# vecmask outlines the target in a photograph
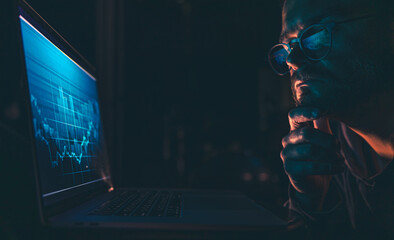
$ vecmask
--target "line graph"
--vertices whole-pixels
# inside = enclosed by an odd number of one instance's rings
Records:
[[[55,104],[54,106],[60,113],[60,109],[65,113],[64,117],[68,110],[69,112],[74,115],[72,119],[73,124],[68,123],[46,118],[42,116],[42,112],[38,106],[37,100],[32,94],[31,99],[31,103],[37,110],[36,118],[33,118],[34,125],[35,131],[35,137],[45,142],[49,149],[50,148],[48,140],[49,139],[56,142],[57,151],[56,152],[56,158],[52,158],[52,153],[50,157],[52,167],[59,166],[59,161],[63,162],[66,157],[70,158],[75,160],[78,164],[82,164],[82,157],[95,157],[91,155],[87,156],[88,150],[88,146],[90,142],[91,132],[96,130],[92,124],[94,123],[90,120],[88,129],[79,126],[74,124],[82,125],[79,121],[75,119],[77,115],[82,116],[80,115],[88,116],[85,114],[79,113],[73,110],[74,108],[72,98],[70,95],[71,108],[70,109],[59,104]],[[59,137],[61,134],[49,125],[48,121],[50,121],[67,125],[68,128],[72,127],[86,129],[86,134],[82,136],[82,140],[78,140],[75,136],[71,141],[69,138],[63,138]],[[60,99],[64,100],[64,93],[62,88],[60,86],[59,91],[60,95]],[[63,142],[70,142],[73,147],[68,148]],[[41,120],[37,122],[37,116]],[[87,164],[86,167],[90,167]],[[78,121],[80,123],[75,123]],[[77,134],[73,135],[76,136]]]
[[[98,105],[96,101],[89,100],[86,102],[79,99],[76,101],[72,95],[66,93],[63,87],[59,86],[57,91],[51,91],[51,98],[54,98],[54,101],[43,100],[41,104],[35,95],[31,94],[31,102],[33,113],[33,124],[36,138],[43,143],[48,151],[49,157],[49,163],[52,169],[60,168],[61,176],[76,174],[80,174],[83,182],[84,175],[94,170],[91,166],[92,159],[97,157],[90,148],[90,145],[98,142],[98,127],[93,124],[92,117],[95,116],[95,112],[98,112]],[[52,109],[54,115],[53,118],[48,118],[48,114],[44,114],[42,108]],[[70,161],[67,163],[64,161]],[[73,180],[75,181],[75,175]]]
[[[27,77],[30,96],[30,100],[38,166],[40,180],[44,196],[63,191],[70,188],[98,181],[102,176],[104,165],[104,157],[102,139],[102,129],[100,117],[96,79],[50,41],[29,23],[21,17],[21,26]]]

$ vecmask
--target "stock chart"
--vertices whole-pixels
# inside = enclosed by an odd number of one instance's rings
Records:
[[[39,169],[39,174],[44,195],[90,182],[99,178],[99,157],[101,145],[100,140],[100,114],[98,104],[97,88],[95,78],[55,45],[24,18],[20,16],[26,68],[29,88],[32,118],[36,148],[36,153]]]

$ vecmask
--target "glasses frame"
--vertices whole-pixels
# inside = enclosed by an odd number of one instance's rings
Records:
[[[268,55],[268,61],[271,67],[277,74],[281,76],[285,75],[289,73],[291,69],[289,65],[289,70],[284,73],[281,73],[276,70],[273,66],[270,59],[271,51],[272,53],[273,49],[279,46],[283,46],[283,47],[288,53],[288,57],[290,54],[296,45],[294,44],[298,44],[298,46],[305,57],[311,61],[315,61],[313,62],[319,61],[327,57],[331,50],[332,46],[332,28],[340,24],[351,22],[368,18],[375,16],[377,14],[367,14],[369,15],[364,15],[359,17],[347,19],[339,22],[332,21],[325,23],[321,23],[313,24],[299,32],[298,36],[290,41],[289,43],[280,43],[275,45],[269,50]],[[307,55],[304,50],[301,42],[300,39],[302,39],[304,33],[314,27],[322,27],[326,29],[329,33],[329,43],[330,45],[328,49],[326,54],[322,57],[318,58],[313,58]]]

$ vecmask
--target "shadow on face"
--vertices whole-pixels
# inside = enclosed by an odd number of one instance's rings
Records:
[[[303,30],[314,24],[334,22],[334,26],[331,30],[331,48],[329,53],[323,60],[311,61],[306,57],[299,44],[295,44],[287,59],[287,63],[291,67],[290,74],[292,85],[293,98],[297,106],[309,106],[318,107],[330,117],[344,118],[348,115],[354,115],[356,111],[374,95],[379,93],[387,83],[388,76],[385,75],[389,66],[392,61],[390,57],[390,42],[384,34],[390,30],[390,24],[383,24],[377,15],[377,8],[368,1],[355,1],[351,0],[343,1],[336,0],[332,1],[326,0],[322,1],[304,0],[287,0],[284,5],[282,15],[282,28],[281,41],[285,43],[291,43],[293,39],[299,37]],[[357,19],[367,15],[374,15],[371,17]]]

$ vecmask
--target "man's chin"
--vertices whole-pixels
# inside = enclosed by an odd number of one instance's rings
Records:
[[[319,96],[322,96],[319,94],[315,94],[316,91],[314,91],[309,87],[301,86],[303,87],[295,88],[294,87],[292,88],[293,94],[293,98],[297,107],[318,107],[316,105],[318,101]]]
[[[295,100],[294,98],[296,107],[310,107],[317,108],[320,110],[321,114],[327,117],[335,119],[340,119],[346,116],[350,110],[347,108],[336,99],[332,99],[320,97],[317,97],[313,95],[306,95],[296,99]]]
[[[312,107],[320,109],[320,111],[325,112],[325,113],[329,112],[329,105],[327,100],[317,97],[312,94],[305,94],[305,95],[294,97],[296,107]]]
[[[296,107],[318,107],[317,101],[316,97],[315,97],[310,94],[306,94],[308,95],[305,95],[294,97]]]

